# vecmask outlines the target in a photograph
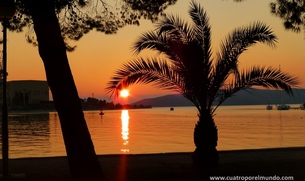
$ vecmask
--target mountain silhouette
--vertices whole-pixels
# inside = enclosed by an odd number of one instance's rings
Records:
[[[287,104],[300,104],[305,102],[305,89],[293,89],[294,96],[289,96],[285,91],[279,90],[273,90],[251,89],[246,89],[248,90],[243,90],[236,93],[233,96],[228,98],[222,105],[269,105],[267,104],[273,105],[282,104],[280,103]],[[152,98],[143,99],[139,101],[132,103],[132,105],[136,104],[137,105],[149,105],[153,107],[167,107],[190,106],[194,106],[191,102],[180,94],[173,94]]]

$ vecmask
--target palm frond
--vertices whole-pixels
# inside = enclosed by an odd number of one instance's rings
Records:
[[[217,105],[214,110],[228,98],[237,92],[241,90],[246,90],[254,86],[259,86],[270,89],[281,89],[286,91],[288,95],[293,95],[292,87],[297,86],[299,82],[298,78],[290,75],[278,69],[271,67],[267,67],[255,66],[243,71],[242,71],[236,76],[234,80],[219,89],[217,93],[214,98],[217,99]]]
[[[140,53],[142,50],[146,49],[150,49],[155,50],[161,52],[167,49],[168,45],[166,44],[167,42],[167,40],[165,36],[159,36],[153,31],[149,31],[145,33],[135,42],[135,43],[132,50],[136,53]]]
[[[173,39],[178,42],[183,44],[187,44],[187,42],[191,41],[191,36],[192,38],[193,31],[188,23],[182,20],[177,16],[170,15],[166,15],[160,22],[157,23],[157,31],[159,36],[165,33],[166,34],[167,34],[169,38]]]
[[[119,69],[115,73],[115,74],[108,83],[108,87],[106,89],[111,95],[111,97],[114,93],[116,97],[119,91],[123,88],[125,88],[133,84],[140,84],[138,83],[147,84],[152,83],[152,85],[158,88],[165,90],[169,90],[176,91],[183,94],[184,82],[181,76],[177,73],[175,68],[173,68],[174,64],[167,63],[168,61],[160,59],[159,60],[151,59],[146,59],[140,58],[129,62],[125,64]]]
[[[178,42],[174,39],[172,39],[165,34],[157,35],[157,33],[152,31],[143,34],[142,35],[135,43],[133,47],[133,50],[136,54],[141,52],[142,50],[149,49],[157,52],[157,53],[166,55],[168,58],[177,64],[180,64],[180,60],[177,49],[179,46],[179,42]]]
[[[251,25],[248,26],[235,29],[225,40],[221,45],[221,52],[218,61],[226,60],[229,61],[237,61],[239,55],[246,50],[250,46],[258,42],[262,43],[266,43],[268,45],[272,47],[276,47],[277,38],[273,33],[271,29],[268,26],[261,22],[256,22]]]
[[[288,95],[293,95],[292,88],[293,87],[298,85],[300,80],[296,77],[284,72],[279,69],[268,67],[267,68],[263,67],[255,66],[246,71],[241,72],[239,77],[240,78],[236,79],[236,84],[240,86],[261,86],[265,88],[282,89],[286,91]]]
[[[269,27],[264,24],[260,22],[256,22],[249,26],[235,29],[232,34],[227,37],[224,42],[221,43],[220,52],[216,55],[215,76],[214,84],[217,90],[226,79],[227,75],[231,72],[238,72],[238,61],[239,55],[245,51],[249,47],[254,44],[259,42],[264,43],[272,47],[275,47],[275,43],[277,42],[277,38]]]
[[[207,11],[204,11],[203,7],[198,4],[194,1],[192,1],[191,4],[190,11],[189,9],[189,14],[192,19],[194,24],[193,26],[194,32],[193,34],[194,38],[193,38],[195,42],[197,42],[202,48],[204,52],[204,54],[202,58],[203,61],[210,61],[211,54],[211,30],[209,20],[209,18],[206,12]]]

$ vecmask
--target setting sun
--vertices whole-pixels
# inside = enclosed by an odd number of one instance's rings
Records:
[[[128,97],[129,95],[129,91],[126,89],[124,89],[120,91],[120,96],[123,97]]]

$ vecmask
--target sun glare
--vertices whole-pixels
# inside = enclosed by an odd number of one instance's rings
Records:
[[[129,91],[126,89],[124,89],[120,91],[120,95],[121,97],[125,97],[125,98],[129,96]]]

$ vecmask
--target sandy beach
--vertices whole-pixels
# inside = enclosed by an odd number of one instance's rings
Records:
[[[103,170],[108,180],[113,181],[172,181],[194,181],[211,180],[210,176],[240,176],[240,178],[246,178],[241,176],[254,176],[270,176],[275,177],[290,176],[285,179],[305,180],[305,147],[299,148],[288,148],[266,149],[251,150],[223,151],[219,152],[220,159],[219,166],[214,168],[198,168],[193,166],[191,160],[191,153],[177,153],[126,155],[98,155]],[[10,159],[9,164],[9,170],[11,174],[18,174],[15,176],[25,176],[26,180],[37,181],[70,181],[71,179],[69,172],[68,163],[66,157],[49,157],[45,158],[32,158]],[[2,160],[1,165],[2,168]]]

